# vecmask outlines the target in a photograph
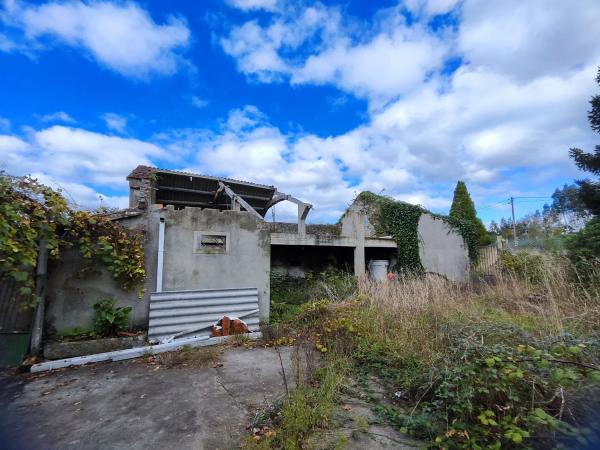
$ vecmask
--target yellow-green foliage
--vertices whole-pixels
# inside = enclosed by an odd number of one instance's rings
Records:
[[[74,247],[79,249],[82,256],[91,264],[102,264],[126,290],[145,279],[143,241],[143,234],[132,232],[105,216],[71,209],[61,194],[29,177],[13,177],[0,172],[0,277],[11,277],[21,284],[20,293],[36,302],[33,296],[34,280],[34,270],[37,262],[39,241],[45,241],[51,257],[57,259],[64,248]]]
[[[584,400],[591,391],[600,396],[600,346],[594,338],[599,332],[600,292],[573,279],[566,259],[536,259],[535,271],[521,270],[521,261],[501,275],[496,284],[473,287],[457,285],[434,277],[405,277],[394,283],[376,283],[361,279],[359,286],[360,294],[340,303],[317,302],[306,305],[298,323],[299,329],[312,332],[317,345],[327,349],[326,355],[347,357],[358,370],[374,373],[390,382],[393,390],[402,392],[407,402],[403,408],[383,407],[381,412],[401,430],[443,448],[506,448],[538,446],[550,448],[560,439],[569,447],[577,443],[596,442],[600,437],[581,425],[595,407]],[[312,393],[299,390],[293,404],[301,412]],[[288,420],[297,424],[287,429],[292,437],[299,429],[297,423],[307,419],[299,413],[283,420],[282,427]],[[565,402],[571,406],[571,413],[565,413]]]

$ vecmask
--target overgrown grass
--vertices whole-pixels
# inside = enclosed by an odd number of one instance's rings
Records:
[[[359,281],[357,294],[342,300],[323,300],[302,305],[293,323],[299,333],[305,333],[332,361],[344,359],[357,371],[374,373],[388,381],[404,400],[395,406],[382,408],[384,415],[404,432],[425,440],[436,448],[499,448],[524,447],[549,448],[560,444],[572,449],[600,439],[594,431],[594,414],[600,402],[600,323],[598,319],[600,310],[600,262],[590,263],[585,276],[580,278],[565,259],[540,257],[513,265],[507,264],[495,283],[479,283],[465,286],[451,283],[438,277],[405,276],[394,282],[377,283],[364,279]],[[276,439],[267,443],[278,448],[299,448],[307,433],[323,424],[304,415],[305,407],[318,397],[329,398],[317,388],[302,387],[292,394],[283,408]]]
[[[275,274],[271,274],[271,323],[281,323],[292,322],[299,312],[301,305],[316,299],[327,298],[336,301],[340,301],[356,293],[357,286],[355,277],[346,272],[336,270],[319,273],[307,272],[304,278],[287,277]]]
[[[349,361],[345,358],[337,356],[327,358],[323,365],[315,371],[315,375],[299,383],[282,404],[279,410],[271,419],[270,424],[275,428],[275,432],[267,433],[263,438],[256,440],[253,436],[245,440],[243,447],[247,449],[257,449],[280,448],[293,450],[305,448],[305,441],[315,430],[329,427],[329,422],[338,397],[342,389],[349,367]]]

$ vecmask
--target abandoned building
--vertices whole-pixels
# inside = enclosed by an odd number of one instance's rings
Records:
[[[228,313],[244,319],[251,330],[258,328],[259,321],[269,321],[270,271],[301,277],[306,270],[341,269],[361,277],[374,262],[373,270],[383,271],[383,277],[396,258],[397,244],[391,236],[376,236],[366,212],[353,203],[337,225],[307,225],[306,220],[312,205],[270,186],[223,178],[138,166],[128,175],[130,207],[113,215],[126,226],[145,232],[145,255],[147,279],[143,291],[123,292],[106,271],[79,278],[80,257],[76,252],[66,253],[53,270],[48,281],[46,323],[48,329],[55,332],[76,327],[89,327],[93,316],[92,304],[102,298],[116,297],[121,305],[132,306],[134,326],[149,329],[149,339],[159,339],[189,330],[197,330]],[[426,271],[440,274],[453,281],[464,281],[468,278],[469,262],[466,247],[461,236],[441,221],[423,213],[419,221],[420,255]],[[283,200],[297,204],[298,216],[296,223],[267,222],[264,218],[270,208]]]

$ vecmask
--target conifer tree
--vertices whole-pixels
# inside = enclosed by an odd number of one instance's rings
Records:
[[[466,184],[462,181],[458,181],[454,192],[454,196],[450,212],[450,217],[468,221],[474,224],[478,238],[479,245],[487,245],[491,243],[491,239],[486,230],[481,220],[477,216],[475,206],[467,189]]]
[[[590,213],[594,216],[581,231],[570,236],[567,245],[570,257],[577,263],[590,259],[600,257],[600,180],[585,179],[577,181],[579,188],[579,197]],[[579,169],[600,176],[600,145],[596,145],[594,153],[587,153],[577,148],[571,148],[569,152]],[[588,113],[588,118],[592,129],[600,134],[600,95],[594,95],[590,101],[591,109]],[[600,85],[600,67],[595,81]]]
[[[600,216],[600,181],[596,180],[585,179],[576,182],[579,186],[579,195],[582,201],[590,212],[596,216]],[[574,160],[579,169],[589,172],[600,177],[600,145],[596,145],[594,153],[587,153],[577,148],[571,148],[569,154]],[[588,113],[588,118],[592,129],[600,134],[600,95],[594,95],[590,101],[591,109]],[[600,86],[600,67],[599,66],[596,81]]]

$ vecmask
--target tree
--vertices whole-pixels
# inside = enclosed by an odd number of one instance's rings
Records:
[[[579,188],[579,196],[589,211],[596,216],[600,215],[600,181],[596,180],[585,179],[577,181]],[[587,153],[580,149],[576,148],[571,148],[569,152],[571,158],[573,158],[577,166],[580,170],[589,172],[595,175],[600,175],[600,145],[596,145],[594,153]],[[600,134],[600,95],[594,95],[590,101],[592,107],[588,114],[588,118],[592,129]],[[600,87],[600,68],[599,66],[596,81]]]
[[[466,184],[462,181],[458,181],[454,192],[454,196],[450,211],[450,217],[471,222],[474,225],[478,239],[479,245],[488,245],[491,243],[491,239],[482,222],[477,216],[475,206],[467,189]]]
[[[600,258],[600,180],[594,180],[586,179],[577,181],[579,188],[579,197],[591,214],[595,216],[583,229],[571,237],[568,242],[568,248],[571,259],[577,263],[592,258]],[[579,169],[589,172],[597,176],[600,176],[600,145],[596,145],[594,153],[587,153],[577,148],[571,148],[569,154],[574,160]],[[592,129],[600,134],[600,95],[594,95],[590,101],[591,109],[588,113],[588,118]],[[600,67],[595,81],[600,85]]]
[[[582,228],[590,218],[590,214],[585,203],[580,196],[580,189],[575,185],[569,185],[565,184],[562,189],[557,188],[554,192],[552,196],[553,201],[550,209],[562,220],[569,231],[577,231]]]

